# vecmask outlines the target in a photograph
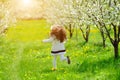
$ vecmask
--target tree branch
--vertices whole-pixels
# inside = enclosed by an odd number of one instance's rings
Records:
[[[85,25],[87,26],[86,29],[86,39],[89,35],[90,31],[90,26],[89,25]]]
[[[74,32],[74,27],[75,25],[74,22],[71,28],[72,30],[70,31]]]
[[[114,40],[118,41],[117,35],[116,24],[115,26],[112,22],[111,25],[113,26],[114,34]]]
[[[80,27],[80,29],[82,33],[84,39],[86,39],[83,29]]]
[[[116,6],[117,2],[114,0],[115,1],[113,1]]]
[[[100,29],[98,26],[100,25],[96,24],[95,19],[93,17],[92,20],[95,24],[98,29]],[[90,19],[92,17],[88,14],[87,14]],[[94,17],[95,17],[95,16],[94,15]]]
[[[0,32],[0,34],[5,33],[7,30],[7,28],[3,28]]]
[[[98,22],[100,26],[104,27],[107,33],[107,35],[109,38],[112,44],[114,44],[114,42],[110,35],[110,33],[106,26],[104,22],[97,21]],[[97,19],[94,15],[95,14],[91,14],[95,17],[96,21]]]
[[[120,23],[118,26],[118,37],[120,43]]]
[[[113,45],[114,45],[114,41],[111,37],[110,33],[105,24],[103,22],[103,25],[105,29],[110,40]]]
[[[111,0],[109,0],[109,8],[111,5]]]

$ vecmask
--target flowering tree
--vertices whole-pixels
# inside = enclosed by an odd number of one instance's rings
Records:
[[[76,34],[78,30],[77,29],[79,28],[81,30],[83,37],[87,43],[88,41],[90,30],[90,24],[81,20],[84,20],[82,19],[81,10],[80,12],[81,6],[80,8],[79,1],[81,0],[60,0],[62,1],[56,0],[51,0],[47,1],[49,0],[44,0],[47,6],[46,7],[46,13],[45,11],[46,17],[45,17],[50,23],[54,24],[57,23],[55,24],[60,24],[64,26],[65,26],[65,27],[69,32],[70,38],[72,37],[73,33],[75,30],[76,27]]]
[[[89,21],[86,19],[90,19],[91,23],[93,23],[97,26],[98,26],[99,29],[102,35],[105,34],[107,35],[110,41],[113,46],[114,50],[115,58],[117,58],[119,53],[118,51],[118,47],[120,40],[120,1],[118,0],[82,0],[82,4],[84,5],[81,5],[82,10],[81,8],[83,14],[85,14],[84,19],[84,21]],[[104,36],[103,37],[104,39]]]
[[[52,24],[59,24],[65,26],[65,28],[69,31],[70,37],[71,38],[73,34],[74,30],[75,23],[74,14],[74,10],[71,4],[72,2],[72,0],[60,0],[62,1],[56,0],[51,0],[47,1],[49,0],[44,0],[44,3],[46,3],[46,7],[45,14],[46,16],[45,17],[48,21],[49,22]]]
[[[82,33],[82,35],[85,41],[88,42],[89,39],[90,29],[91,24],[90,19],[84,17],[87,17],[86,14],[85,15],[82,11],[82,6],[81,8],[82,2],[82,0],[72,0],[72,4],[70,5],[73,5],[74,10],[75,14],[73,15],[76,17],[74,17],[76,21],[77,22],[75,22],[81,31]]]
[[[11,23],[15,22],[15,20],[14,15],[13,17],[10,13],[10,9],[9,11],[8,5],[9,3],[4,1],[0,1],[0,34],[4,33],[7,29],[8,27]]]
[[[100,32],[102,37],[103,43],[103,47],[105,47],[106,34],[104,34],[104,30],[101,25],[98,24],[96,19],[98,18],[92,16],[94,15],[99,16],[97,15],[101,13],[98,11],[97,12],[98,4],[96,6],[94,3],[90,3],[95,1],[84,0],[75,0],[74,3],[76,1],[76,5],[75,6],[77,10],[78,15],[80,16],[79,20],[80,24],[85,25],[86,25],[86,29],[85,32],[84,31],[83,36],[84,38],[84,33],[86,32],[86,36],[85,38],[86,42],[89,36],[90,30],[90,25],[94,26],[95,24],[96,26]],[[82,27],[80,25],[80,29],[83,33]],[[83,28],[85,28],[84,26]]]
[[[5,7],[1,2],[0,4],[0,34],[4,32],[4,31],[7,27],[7,21],[8,23],[7,18],[8,12],[6,12]]]

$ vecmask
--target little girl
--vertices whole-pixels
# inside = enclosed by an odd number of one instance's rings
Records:
[[[50,38],[48,39],[43,40],[43,42],[51,42],[52,43],[52,47],[51,54],[53,57],[53,69],[51,70],[56,70],[57,66],[56,65],[56,60],[57,56],[60,56],[61,61],[65,60],[65,62],[66,60],[69,65],[70,63],[70,61],[69,56],[65,57],[64,56],[64,55],[66,52],[64,45],[64,41],[66,40],[66,34],[65,30],[62,26],[58,25],[55,25],[51,26]]]

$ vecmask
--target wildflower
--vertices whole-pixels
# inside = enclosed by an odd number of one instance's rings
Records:
[[[58,78],[57,76],[57,80],[60,80],[59,76]]]
[[[52,68],[52,71],[56,71],[57,69],[56,68]]]
[[[64,75],[65,74],[68,72],[64,71]]]
[[[61,68],[61,70],[64,70],[64,68]]]

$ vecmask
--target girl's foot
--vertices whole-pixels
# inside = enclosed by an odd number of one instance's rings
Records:
[[[57,69],[56,68],[52,68],[52,71],[56,71]]]
[[[67,56],[67,61],[69,65],[71,61],[70,60],[69,56]]]

